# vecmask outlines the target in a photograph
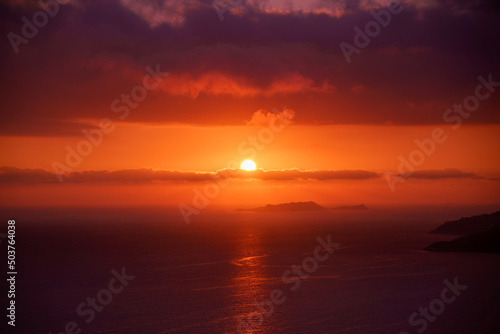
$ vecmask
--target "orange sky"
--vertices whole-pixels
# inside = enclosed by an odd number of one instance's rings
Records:
[[[253,126],[202,127],[182,126],[158,126],[118,124],[113,133],[103,139],[102,144],[94,148],[91,155],[83,158],[82,163],[73,169],[77,171],[92,170],[111,170],[145,168],[190,171],[212,171],[224,168],[229,160],[243,161],[251,156],[239,154],[238,149],[242,142],[244,150],[252,147],[247,137],[258,137],[259,131],[265,127]],[[257,142],[265,148],[256,153],[254,160],[261,169],[287,169],[291,168],[308,169],[361,169],[379,171],[397,169],[399,155],[408,156],[416,147],[414,140],[429,138],[432,130],[439,126],[362,126],[358,125],[322,126],[291,125],[275,135],[273,140],[267,144]],[[466,171],[474,171],[483,174],[494,174],[499,172],[500,161],[496,145],[500,139],[500,126],[496,125],[463,126],[456,131],[444,126],[450,138],[444,143],[436,145],[436,152],[425,160],[420,169],[457,168]],[[50,170],[53,161],[64,162],[67,153],[66,144],[74,148],[85,136],[76,137],[39,138],[27,137],[1,137],[1,146],[3,154],[0,158],[0,165],[24,168],[41,168]],[[297,121],[300,116],[297,112]]]
[[[279,202],[313,200],[326,205],[366,203],[486,203],[498,201],[500,194],[498,183],[499,156],[494,145],[487,145],[499,141],[499,126],[491,125],[462,127],[456,131],[443,126],[450,138],[445,142],[437,145],[434,154],[428,156],[418,170],[440,170],[451,168],[473,173],[473,177],[450,178],[445,175],[432,179],[409,179],[403,183],[395,183],[396,191],[392,192],[382,174],[385,170],[397,173],[400,155],[408,160],[410,153],[418,148],[413,140],[429,138],[434,126],[311,126],[290,124],[283,131],[274,134],[274,139],[266,144],[259,141],[254,160],[259,168],[267,170],[282,170],[296,168],[300,170],[363,170],[376,172],[380,177],[357,180],[336,179],[326,180],[290,180],[234,179],[210,201],[210,206],[249,207]],[[239,146],[247,150],[254,147],[248,141],[249,136],[258,137],[264,126],[193,127],[187,126],[161,126],[117,125],[117,129],[99,145],[73,170],[78,172],[107,170],[142,169],[212,172],[225,168],[230,160],[240,162],[252,156],[239,154]],[[193,188],[202,191],[211,181],[197,182],[180,178],[176,181],[154,181],[137,184],[131,177],[130,184],[126,181],[74,183],[70,181],[50,184],[6,184],[8,192],[2,192],[2,203],[16,205],[24,204],[41,205],[138,205],[191,203],[194,195]],[[3,154],[0,165],[22,168],[40,168],[50,171],[53,161],[65,162],[65,145],[76,147],[81,138],[53,138],[5,137],[1,139]],[[477,176],[496,179],[476,179]]]
[[[210,207],[254,206],[272,203],[313,200],[325,205],[371,203],[492,203],[500,201],[499,115],[500,97],[500,43],[490,36],[500,36],[497,17],[489,11],[492,2],[484,0],[473,6],[462,2],[408,1],[370,41],[347,59],[340,44],[357,45],[356,29],[376,19],[372,11],[389,14],[388,1],[245,1],[237,8],[225,11],[223,21],[212,7],[196,2],[158,2],[115,0],[104,3],[82,0],[59,7],[59,13],[27,43],[16,43],[11,34],[23,34],[21,16],[32,17],[40,8],[22,0],[1,4],[3,29],[7,31],[1,50],[2,119],[0,123],[0,199],[4,205],[129,205],[133,204],[192,205],[194,194],[213,184],[213,177],[229,174],[245,159],[254,159],[258,169],[255,173],[230,175],[228,185],[210,199]],[[68,160],[68,149],[81,153]]]

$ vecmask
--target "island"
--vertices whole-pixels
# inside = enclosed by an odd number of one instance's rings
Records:
[[[469,217],[458,219],[460,220],[449,221],[439,226],[434,230],[429,233],[444,234],[451,234],[466,235],[474,233],[481,233],[489,231],[500,228],[500,211],[490,214],[485,214]]]
[[[342,206],[330,208],[325,207],[318,204],[312,201],[306,202],[294,202],[275,204],[268,204],[265,206],[252,209],[238,209],[237,211],[267,212],[282,212],[305,211],[314,211],[337,210],[367,210],[368,208],[364,205]]]
[[[458,220],[446,222],[429,233],[445,234],[466,235],[450,241],[440,241],[432,244],[424,249],[430,251],[453,252],[487,252],[500,253],[500,210],[494,213],[462,218]]]

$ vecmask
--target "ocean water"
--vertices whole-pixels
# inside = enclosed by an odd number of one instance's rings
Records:
[[[175,209],[155,208],[30,208],[4,209],[0,210],[4,223],[0,231],[5,233],[8,219],[16,219],[17,280],[16,285],[16,328],[2,324],[4,333],[239,333],[266,333],[456,333],[500,333],[500,254],[444,253],[426,252],[421,249],[433,242],[455,237],[426,233],[447,220],[498,210],[498,205],[477,207],[446,206],[393,208],[375,207],[367,211],[276,213],[260,213],[225,211],[204,212],[187,226]],[[460,285],[466,286],[452,302],[438,304],[447,279],[452,283],[456,277]],[[421,307],[428,307],[433,302],[438,314],[412,327],[408,318]],[[326,241],[329,235],[332,242],[341,245],[330,254],[322,249],[316,252],[324,261],[311,262],[320,238]],[[121,292],[111,293],[110,282],[122,269],[130,276],[122,290],[114,279],[111,287]],[[86,299],[99,297],[106,305],[98,304],[93,312]],[[2,285],[2,303],[7,306],[6,285]],[[273,304],[259,311],[255,303]],[[300,268],[303,278],[293,272],[294,265]],[[272,294],[279,303],[270,302]],[[76,308],[83,303],[80,314]],[[426,318],[419,314],[414,320]],[[305,262],[309,273],[302,267]]]

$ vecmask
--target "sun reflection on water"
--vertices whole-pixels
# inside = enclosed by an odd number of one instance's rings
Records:
[[[248,226],[242,231],[240,239],[238,243],[239,247],[237,258],[232,263],[237,267],[233,281],[235,289],[234,295],[233,307],[235,323],[235,334],[239,325],[242,333],[246,333],[249,325],[253,329],[253,333],[268,333],[263,322],[261,325],[261,318],[266,323],[266,316],[258,317],[258,310],[253,302],[262,300],[269,289],[266,280],[266,274],[265,270],[264,259],[268,256],[263,248],[259,234],[254,232],[252,226]]]

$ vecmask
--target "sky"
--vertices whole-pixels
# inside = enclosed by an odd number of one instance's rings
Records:
[[[87,0],[4,0],[0,2],[0,28],[3,36],[0,54],[2,117],[0,124],[0,199],[4,205],[183,205],[199,212],[209,207],[253,207],[270,203],[313,200],[324,205],[374,203],[500,203],[500,123],[500,4],[496,1],[407,1],[392,4],[388,1],[267,0],[197,1]],[[256,162],[256,171],[240,171],[239,164],[248,158]]]

